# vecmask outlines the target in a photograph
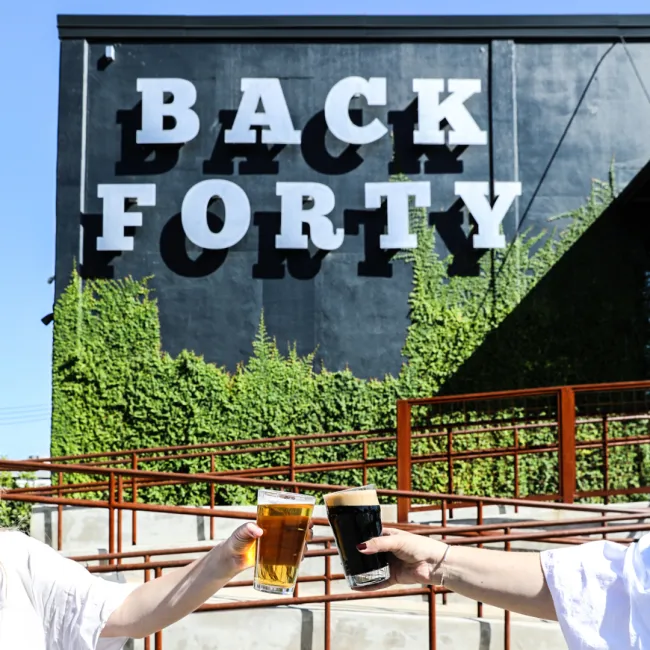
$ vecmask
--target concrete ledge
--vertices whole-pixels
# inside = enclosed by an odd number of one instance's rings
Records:
[[[324,606],[273,607],[274,597],[261,594],[250,588],[224,588],[209,601],[215,603],[232,603],[268,599],[270,608],[231,610],[193,614],[164,632],[164,650],[186,650],[248,648],[263,650],[320,650],[324,648]],[[385,650],[428,647],[429,631],[428,603],[425,596],[404,596],[392,598],[331,603],[331,649],[336,650],[360,650],[367,647]],[[440,595],[436,599],[436,633],[438,649],[483,650],[502,650],[504,643],[504,612],[484,606],[483,619],[476,618],[476,604],[452,593],[443,607]],[[138,546],[131,547],[131,513],[123,513],[123,550],[145,550],[212,545],[209,539],[209,517],[142,512],[138,516]],[[106,511],[88,508],[64,508],[64,554],[94,554],[106,549],[108,536],[108,517]],[[566,648],[558,624],[516,615],[511,615],[511,650],[562,650]],[[46,543],[56,538],[57,508],[38,505],[33,511],[32,534]],[[543,528],[543,511],[503,513],[495,509],[484,513],[485,522],[539,517]],[[301,566],[301,576],[323,575],[325,558],[307,558]],[[223,539],[242,523],[240,519],[215,519],[215,537]],[[144,577],[143,571],[104,574],[108,579],[140,583]],[[304,596],[324,594],[324,585],[318,582],[300,584],[299,593]],[[475,523],[469,510],[462,510],[449,524],[466,525]],[[439,513],[418,513],[423,523],[439,524]],[[345,593],[349,591],[346,581],[332,582],[332,593]],[[389,506],[384,509],[384,522],[395,521],[395,507]],[[343,573],[338,556],[331,556],[332,573]],[[130,650],[144,650],[144,641],[135,641],[126,646]],[[233,506],[232,510],[255,512],[255,506]],[[239,580],[252,580],[252,569],[240,575]],[[329,528],[323,527],[314,531],[319,535],[331,535]],[[325,516],[324,507],[318,506],[315,515]],[[196,553],[189,553],[182,558],[194,558]],[[180,556],[157,556],[162,560]]]
[[[234,648],[255,648],[259,650],[324,650],[324,608],[283,607],[272,609],[240,610],[194,614],[164,631],[164,646],[166,650],[230,650]],[[331,648],[335,650],[359,650],[376,648],[386,650],[429,647],[429,618],[420,614],[387,612],[362,612],[333,604],[331,614]],[[437,647],[442,650],[501,650],[504,646],[504,623],[498,620],[445,617],[438,617],[436,621]],[[511,622],[511,650],[564,650],[566,646],[557,624],[530,620]],[[134,650],[141,650],[145,647],[141,640],[134,643]]]

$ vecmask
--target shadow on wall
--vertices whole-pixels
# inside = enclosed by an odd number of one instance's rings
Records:
[[[476,351],[444,386],[441,392],[451,394],[581,383],[595,383],[646,379],[648,375],[647,347],[649,342],[646,275],[650,270],[650,164],[648,164],[524,299],[496,330],[492,331]]]

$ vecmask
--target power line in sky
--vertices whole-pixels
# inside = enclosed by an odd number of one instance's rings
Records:
[[[48,412],[52,409],[50,404],[42,404],[40,405],[28,405],[16,406],[0,407],[0,418],[6,415],[29,413],[42,412]]]
[[[35,418],[13,421],[6,421],[0,420],[0,427],[5,427],[12,426],[17,427],[28,424],[33,424],[41,422],[49,422],[49,417],[39,417]]]
[[[0,414],[0,422],[5,422],[18,421],[26,419],[37,418],[50,418],[50,411],[44,411],[42,412],[32,412],[28,413],[16,414],[5,416],[4,414]]]
[[[38,404],[34,405],[22,405],[16,406],[0,407],[0,427],[17,426],[49,421],[51,416],[51,406],[48,404]]]

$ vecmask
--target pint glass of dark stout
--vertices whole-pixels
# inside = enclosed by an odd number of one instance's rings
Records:
[[[332,528],[346,577],[350,587],[355,588],[377,584],[389,580],[390,572],[387,554],[364,555],[357,550],[358,545],[382,534],[382,529],[380,507],[375,486],[369,485],[359,488],[353,488],[328,494],[324,497],[329,521]]]

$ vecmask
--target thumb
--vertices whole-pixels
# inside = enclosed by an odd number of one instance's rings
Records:
[[[255,524],[249,522],[237,528],[232,534],[230,538],[231,546],[235,553],[245,553],[252,543],[263,535],[263,531]]]

